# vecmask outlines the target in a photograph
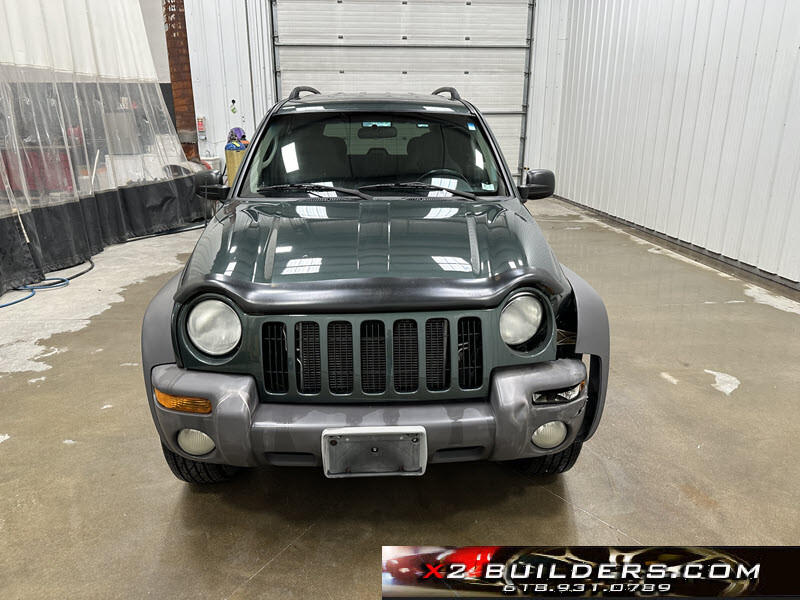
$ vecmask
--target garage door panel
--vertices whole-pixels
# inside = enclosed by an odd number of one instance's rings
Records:
[[[483,112],[520,112],[519,106],[509,106],[504,98],[497,92],[499,88],[522,99],[522,85],[506,81],[492,73],[479,73],[474,77],[466,76],[458,72],[437,75],[420,73],[410,76],[399,76],[382,72],[353,72],[340,74],[323,71],[312,71],[302,72],[296,71],[289,74],[281,80],[282,95],[286,97],[291,89],[300,85],[311,85],[324,93],[347,92],[366,92],[419,93],[428,94],[440,86],[454,86],[464,98],[471,102]]]
[[[524,79],[519,76],[520,70],[524,69],[524,52],[492,51],[474,59],[452,56],[454,51],[441,49],[418,49],[405,55],[378,49],[340,48],[334,53],[314,49],[313,53],[297,48],[282,48],[280,87],[284,98],[294,86],[311,85],[323,92],[360,92],[429,93],[441,86],[455,86],[464,98],[469,100],[483,111],[519,112],[521,108]],[[425,65],[436,63],[439,67],[431,70]],[[492,55],[499,61],[493,64]],[[459,64],[462,60],[469,68]]]
[[[452,86],[487,115],[506,159],[513,171],[518,168],[526,80],[525,73],[529,51],[527,36],[531,12],[526,0],[320,0],[276,0],[276,65],[279,96],[285,98],[295,86],[310,85],[324,93],[347,92],[429,93],[440,86]]]
[[[299,47],[279,47],[280,67],[282,72],[293,70],[334,70],[391,71],[399,75],[404,70],[412,70],[433,72],[458,70],[462,71],[492,71],[513,75],[520,79],[525,66],[525,52],[517,49],[475,49],[407,48],[399,49],[351,47],[343,46],[327,48]]]
[[[486,115],[486,119],[490,127],[513,174],[516,175],[519,160],[520,142],[520,136],[522,123],[522,119],[521,115]]]
[[[281,0],[277,4],[279,26],[277,31],[279,44],[342,44],[395,45],[401,44],[452,45],[526,46],[528,1],[512,0],[441,0],[436,1],[412,0],[404,3],[399,0],[375,2],[370,0]],[[485,27],[491,21],[492,27]]]

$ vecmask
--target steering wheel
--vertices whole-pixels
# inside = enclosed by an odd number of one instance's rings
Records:
[[[434,178],[434,176],[443,175],[454,177],[460,180],[466,184],[467,188],[471,189],[472,187],[470,183],[463,174],[452,169],[442,168],[431,170],[419,177],[416,181],[423,182],[423,180]]]

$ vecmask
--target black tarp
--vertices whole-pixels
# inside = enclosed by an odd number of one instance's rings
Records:
[[[0,218],[0,295],[13,288],[40,281],[49,272],[81,264],[108,245],[124,242],[131,238],[170,230],[203,217],[201,200],[194,194],[193,175],[187,175],[173,180],[148,183],[102,192],[82,198],[77,202],[34,208],[26,213]]]

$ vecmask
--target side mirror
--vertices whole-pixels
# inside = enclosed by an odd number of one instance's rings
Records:
[[[523,200],[534,199],[542,199],[553,195],[555,188],[555,177],[552,171],[544,169],[537,169],[527,171],[524,184],[519,185],[518,189]]]
[[[224,200],[227,196],[230,187],[222,185],[222,175],[219,170],[211,170],[205,169],[195,173],[194,177],[196,194],[199,196],[209,200]]]

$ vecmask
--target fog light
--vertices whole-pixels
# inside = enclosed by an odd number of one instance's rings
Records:
[[[567,428],[564,422],[558,421],[552,421],[542,425],[536,429],[532,436],[531,440],[534,445],[543,449],[551,449],[561,444],[565,439],[567,435]]]
[[[203,432],[193,429],[184,429],[179,432],[177,439],[178,444],[182,450],[189,454],[197,456],[203,455],[212,451],[215,447],[213,440]]]

